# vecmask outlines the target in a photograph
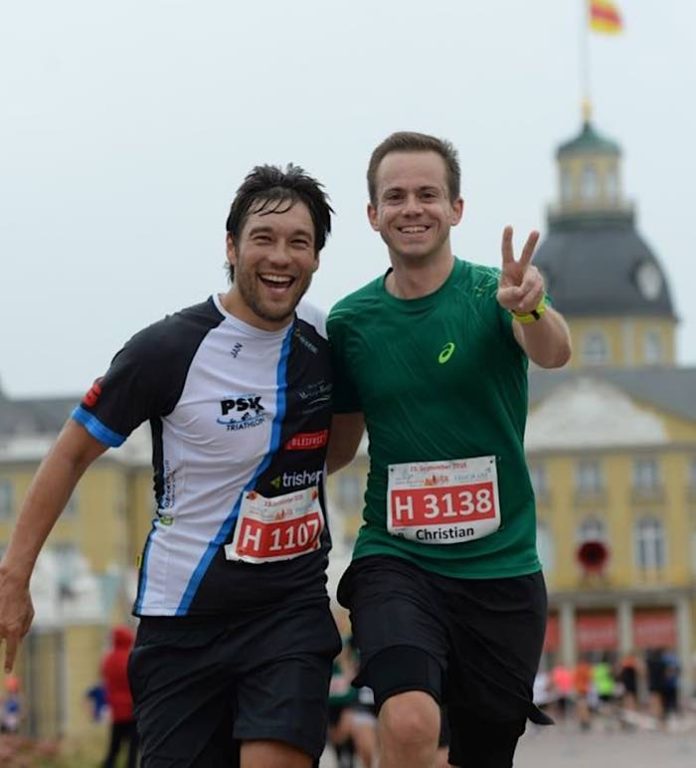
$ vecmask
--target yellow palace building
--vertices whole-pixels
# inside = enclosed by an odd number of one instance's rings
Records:
[[[696,623],[696,369],[676,366],[675,335],[677,320],[665,269],[637,231],[634,207],[623,198],[619,145],[601,136],[587,120],[578,136],[557,149],[559,200],[548,210],[548,233],[535,256],[557,308],[564,313],[571,330],[575,355],[568,369],[558,372],[533,371],[530,375],[530,409],[526,445],[538,506],[538,542],[552,598],[547,650],[570,664],[583,652],[621,654],[634,650],[670,649],[680,657],[684,692],[692,692]]]

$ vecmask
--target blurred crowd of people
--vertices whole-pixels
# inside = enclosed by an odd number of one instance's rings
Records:
[[[665,727],[681,713],[680,689],[680,667],[676,653],[672,649],[656,648],[641,653],[632,652],[620,657],[610,653],[590,653],[583,655],[574,668],[558,663],[541,667],[534,683],[534,699],[536,704],[548,711],[559,723],[574,717],[582,730],[590,730],[594,715],[602,715],[615,720],[627,728],[643,725],[647,727]]]

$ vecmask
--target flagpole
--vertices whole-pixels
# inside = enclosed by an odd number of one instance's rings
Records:
[[[581,41],[580,45],[581,57],[581,82],[582,98],[581,107],[583,123],[589,122],[591,115],[590,60],[589,42],[590,32],[590,0],[581,0],[584,9],[583,20],[581,27]]]

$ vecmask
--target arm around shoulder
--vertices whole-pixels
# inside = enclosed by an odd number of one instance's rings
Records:
[[[356,454],[365,429],[364,416],[362,412],[353,412],[355,413],[333,414],[327,454],[327,466],[329,475],[351,463]]]

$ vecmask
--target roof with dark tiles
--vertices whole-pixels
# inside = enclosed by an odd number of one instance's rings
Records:
[[[556,308],[568,317],[580,317],[630,315],[676,318],[668,283],[661,265],[628,219],[609,222],[598,217],[594,222],[585,222],[551,231],[538,248],[533,261],[544,274],[548,291]],[[662,275],[662,284],[656,299],[648,299],[640,292],[636,278],[638,267],[647,262],[652,263]]]

